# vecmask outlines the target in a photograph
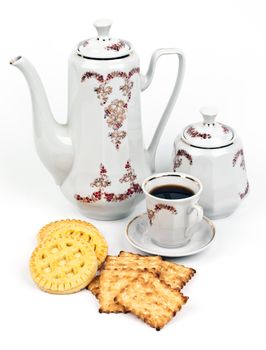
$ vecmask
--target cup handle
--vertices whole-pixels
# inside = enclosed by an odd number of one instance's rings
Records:
[[[198,223],[202,221],[203,217],[203,209],[200,205],[196,204],[193,205],[193,206],[189,208],[187,213],[189,217],[188,219],[189,223],[188,227],[187,227],[185,235],[188,239],[189,236],[189,233],[192,227],[196,225]]]

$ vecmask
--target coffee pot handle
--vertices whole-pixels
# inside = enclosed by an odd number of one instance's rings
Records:
[[[151,58],[148,70],[146,75],[141,75],[141,92],[148,88],[152,81],[154,74],[157,61],[160,56],[173,54],[178,56],[179,63],[176,81],[171,95],[158,125],[155,131],[154,135],[150,144],[147,151],[150,157],[151,161],[151,167],[153,172],[155,168],[155,156],[156,152],[161,136],[166,125],[170,115],[176,102],[182,84],[184,71],[184,56],[182,52],[178,49],[174,48],[170,48],[166,49],[159,49],[154,52]]]

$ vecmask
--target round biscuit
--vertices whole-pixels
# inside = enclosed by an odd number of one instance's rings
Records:
[[[94,251],[89,244],[84,241],[76,239],[72,237],[55,238],[51,237],[50,239],[47,238],[43,243],[36,247],[32,254],[30,261],[30,270],[32,278],[39,288],[47,292],[55,294],[67,294],[76,292],[86,287],[93,279],[97,271],[97,259]]]

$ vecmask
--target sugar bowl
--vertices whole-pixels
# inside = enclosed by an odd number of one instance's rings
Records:
[[[247,177],[246,168],[242,143],[240,139],[232,128],[215,120],[217,113],[217,109],[213,107],[205,107],[200,110],[203,117],[203,121],[192,124],[186,127],[181,134],[178,135],[174,142],[173,161],[173,171],[183,172],[195,176],[201,180],[203,187],[200,203],[204,210],[204,214],[213,219],[223,218],[232,214],[249,192],[249,183]]]

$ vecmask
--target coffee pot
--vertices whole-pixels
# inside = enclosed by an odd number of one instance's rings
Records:
[[[142,180],[154,172],[156,150],[161,136],[177,98],[182,82],[184,67],[184,55],[176,48],[159,49],[153,53],[146,76],[140,73],[138,56],[130,42],[110,37],[109,32],[111,25],[111,20],[97,20],[94,24],[98,33],[97,37],[81,41],[70,55],[68,75],[68,116],[66,125],[58,124],[53,117],[43,85],[34,67],[25,57],[19,56],[9,62],[20,69],[28,83],[32,100],[34,124],[35,141],[39,157],[45,166],[54,177],[56,184],[60,186],[63,193],[86,216],[93,218],[107,220],[118,219],[128,215],[143,197],[141,187]],[[173,91],[153,137],[149,147],[145,150],[142,133],[140,93],[148,88],[152,81],[154,75],[157,59],[163,55],[176,55],[178,59],[178,72]]]
[[[176,139],[174,143],[173,160],[173,171],[183,172],[194,176],[200,179],[203,185],[201,197],[199,202],[204,209],[204,214],[213,219],[225,217],[232,214],[249,192],[249,183],[247,177],[246,168],[242,143],[240,139],[232,128],[224,124],[214,121],[218,112],[215,107],[205,107],[200,110],[203,117],[203,121],[188,125]]]

